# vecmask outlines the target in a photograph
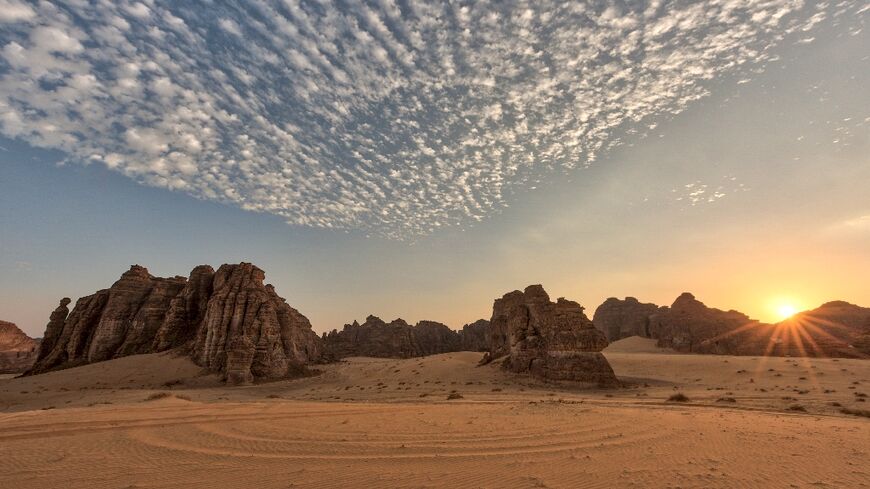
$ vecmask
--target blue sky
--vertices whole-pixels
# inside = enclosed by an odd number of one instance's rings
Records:
[[[1,0],[0,11],[0,315],[38,336],[57,300],[107,287],[133,262],[158,275],[187,274],[195,264],[253,261],[266,270],[268,280],[322,332],[371,313],[387,318],[442,320],[455,327],[488,315],[492,298],[530,283],[543,283],[553,296],[567,295],[592,309],[606,297],[631,295],[664,304],[688,289],[713,306],[742,309],[764,319],[774,301],[791,300],[809,308],[833,297],[870,304],[867,284],[870,238],[870,140],[870,67],[864,2],[720,1],[674,2],[244,2],[28,2]]]

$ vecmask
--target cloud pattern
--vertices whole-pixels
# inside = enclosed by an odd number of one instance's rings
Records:
[[[639,137],[656,124],[656,117],[677,113],[707,92],[710,79],[761,65],[773,57],[771,48],[791,35],[798,42],[825,18],[861,13],[861,2],[813,2],[798,0],[612,1],[558,2],[545,0],[454,2],[412,0],[266,1],[225,2],[196,0],[177,2],[110,0],[22,1],[0,0],[0,130],[4,135],[65,152],[71,161],[100,163],[139,182],[279,216],[294,225],[362,231],[400,239],[432,232],[440,227],[473,222],[505,206],[511,192],[526,188],[543,175],[586,166],[626,137]]]

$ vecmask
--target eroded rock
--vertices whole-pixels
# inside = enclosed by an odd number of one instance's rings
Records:
[[[407,358],[458,351],[462,350],[462,336],[443,324],[433,321],[421,321],[412,326],[400,318],[388,323],[375,316],[370,315],[362,325],[356,321],[345,325],[341,332],[336,330],[323,335],[324,349],[328,358],[337,359],[354,356],[389,358]]]
[[[5,321],[0,321],[0,374],[10,374],[21,373],[29,369],[36,359],[38,346],[40,342],[30,337],[21,330],[13,323]]]
[[[513,291],[496,300],[493,307],[493,315],[490,321],[490,349],[485,358],[485,362],[504,357],[502,364],[506,369],[516,373],[530,373],[545,379],[578,381],[603,385],[613,385],[619,383],[606,358],[599,352],[609,344],[604,334],[595,328],[584,312],[584,308],[576,302],[560,298],[554,304],[541,285],[531,285],[523,291]]]
[[[152,277],[144,267],[134,265],[111,287],[78,300],[72,312],[68,312],[69,299],[64,299],[52,315],[36,362],[31,370],[33,374],[135,354],[156,352],[176,348],[190,355],[194,362],[208,369],[224,373],[230,383],[247,383],[259,378],[280,378],[303,371],[306,365],[320,359],[320,342],[307,319],[276,294],[272,286],[263,284],[265,273],[250,263],[221,266],[217,272],[205,265],[194,268],[188,280],[183,277],[164,278]]]
[[[623,300],[610,297],[594,311],[593,322],[596,328],[605,333],[609,342],[632,336],[651,337],[650,326],[650,317],[658,312],[661,308],[655,304],[649,303],[642,303],[633,297],[627,297]]]

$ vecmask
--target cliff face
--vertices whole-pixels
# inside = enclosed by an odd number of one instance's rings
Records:
[[[322,336],[326,358],[337,359],[353,356],[360,356],[390,358],[408,358],[463,350],[464,343],[473,344],[473,340],[469,339],[464,342],[464,333],[451,330],[448,326],[434,321],[421,321],[412,326],[400,318],[387,324],[376,316],[368,316],[365,322],[361,324],[355,321],[351,324],[345,325],[342,331],[335,330]]]
[[[36,358],[39,341],[31,338],[22,331],[13,323],[4,321],[0,321],[0,374],[10,374],[21,373],[30,368]]]
[[[490,361],[506,356],[502,364],[506,369],[518,373],[527,372],[546,379],[579,381],[606,385],[618,382],[607,360],[600,352],[608,343],[604,334],[596,329],[584,313],[584,308],[575,302],[560,298],[554,304],[540,285],[531,285],[523,291],[512,291],[494,302],[492,318],[490,322],[490,349],[484,361]]]
[[[36,362],[31,370],[33,374],[135,354],[150,353],[184,346],[195,363],[211,370],[224,373],[229,383],[246,383],[258,378],[279,378],[301,371],[306,364],[320,359],[320,344],[307,319],[278,296],[271,285],[264,285],[265,272],[248,263],[222,265],[216,273],[210,266],[195,267],[188,280],[183,277],[164,278],[152,277],[144,267],[134,266],[109,288],[78,300],[70,313],[68,306],[71,301],[65,297],[51,316]]]
[[[490,322],[484,319],[480,319],[472,323],[464,325],[461,331],[459,332],[461,341],[461,350],[466,351],[470,351],[485,352],[489,350],[489,338]]]
[[[625,301],[614,298],[609,298],[596,309],[593,318],[594,325],[607,336],[608,341],[612,342],[624,338],[632,336],[651,337],[650,326],[650,317],[658,312],[661,308],[655,304],[639,302],[635,297],[626,297]]]

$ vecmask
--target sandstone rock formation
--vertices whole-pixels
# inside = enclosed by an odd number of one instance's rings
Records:
[[[468,351],[485,352],[489,350],[489,336],[490,322],[484,319],[480,319],[472,323],[464,325],[462,329],[459,333],[461,341],[460,349],[463,351]]]
[[[360,325],[357,321],[345,325],[342,331],[335,330],[322,336],[325,358],[338,359],[353,356],[361,356],[387,358],[408,358],[463,350],[463,335],[452,330],[446,325],[432,321],[421,321],[412,326],[400,318],[388,323],[375,316],[368,316],[365,322]]]
[[[29,337],[13,323],[4,321],[0,321],[0,374],[10,374],[21,373],[29,369],[35,360],[40,342]]]
[[[596,329],[584,313],[584,308],[575,302],[560,298],[553,304],[541,285],[530,285],[524,292],[513,291],[495,300],[490,326],[490,349],[483,362],[493,361],[504,356],[502,366],[515,373],[528,373],[543,378],[555,380],[567,380],[609,385],[618,384],[616,376],[606,359],[600,352],[608,343],[604,334]]]
[[[278,296],[271,285],[264,285],[265,273],[252,264],[243,263],[236,265],[222,265],[216,273],[210,266],[198,266],[191,272],[189,280],[182,277],[164,278],[152,277],[144,267],[134,265],[109,288],[78,300],[72,311],[68,310],[69,299],[65,297],[51,316],[32,374],[130,355],[155,352],[181,347],[198,364],[210,370],[224,373],[230,383],[246,383],[258,378],[278,378],[301,372],[307,364],[320,359],[320,344],[307,319]]]
[[[802,312],[774,325],[775,345],[773,354],[796,356],[818,356],[870,358],[870,308],[861,307],[844,301],[831,301],[815,309]]]
[[[624,301],[616,298],[609,298],[596,309],[593,318],[593,322],[596,328],[605,333],[609,342],[632,336],[651,337],[650,326],[650,317],[660,311],[660,307],[651,303],[642,303],[633,297],[626,297]]]
[[[684,293],[668,308],[663,308],[649,317],[651,337],[658,339],[658,346],[673,348],[682,352],[742,355],[847,357],[870,357],[870,349],[865,348],[865,336],[870,336],[870,308],[864,308],[841,301],[829,302],[814,310],[802,312],[790,318],[775,324],[762,323],[736,311],[724,311],[706,306],[689,293]]]
[[[765,325],[737,311],[724,311],[706,306],[689,293],[682,293],[669,308],[664,308],[658,313],[651,316],[649,329],[652,337],[658,339],[658,346],[672,348],[681,352],[745,355],[756,355],[758,341],[756,336],[765,334]]]

